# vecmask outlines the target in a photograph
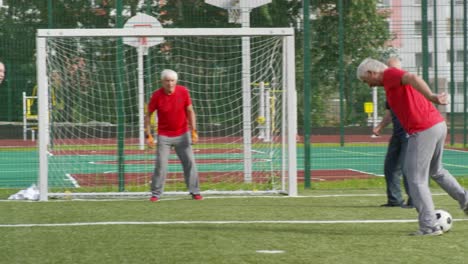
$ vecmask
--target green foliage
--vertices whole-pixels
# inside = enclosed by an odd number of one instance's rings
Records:
[[[327,115],[327,112],[338,112],[338,104],[331,108],[330,101],[339,97],[339,77],[340,69],[344,71],[344,75],[345,125],[363,123],[366,117],[362,109],[363,103],[371,99],[370,89],[359,82],[355,76],[356,67],[365,57],[380,57],[380,52],[385,49],[386,42],[391,39],[386,20],[388,14],[377,9],[375,0],[344,1],[343,11],[344,27],[343,43],[344,49],[344,65],[339,65],[339,41],[338,20],[339,16],[336,1],[316,1],[315,7],[317,18],[311,22],[312,32],[312,74],[313,84],[312,107],[313,111],[312,118],[313,125],[318,126],[334,125],[339,121],[336,115]]]
[[[207,4],[202,0],[168,0],[166,5],[162,7],[161,21],[172,21],[171,27],[240,27],[241,25],[228,22],[228,11],[224,9]],[[252,10],[251,15],[251,27],[282,27],[297,26],[298,18],[301,5],[301,1],[273,0],[271,3]]]
[[[317,17],[311,22],[312,56],[312,77],[313,81],[312,106],[312,120],[314,126],[336,125],[340,119],[336,116],[329,113],[338,113],[338,104],[331,106],[331,100],[338,98],[338,74],[341,66],[345,73],[344,93],[346,114],[345,120],[346,124],[362,123],[366,116],[362,110],[362,103],[370,99],[370,92],[368,88],[357,82],[354,72],[358,63],[365,57],[376,56],[387,50],[385,46],[386,41],[391,39],[385,19],[387,14],[376,9],[376,0],[344,1],[344,51],[345,65],[338,65],[338,14],[335,0],[311,1],[313,14]],[[8,69],[7,82],[2,85],[10,88],[0,90],[0,96],[9,93],[10,98],[20,98],[22,90],[31,95],[35,82],[35,31],[39,28],[110,28],[116,25],[116,0],[75,1],[61,0],[52,1],[52,10],[48,10],[48,1],[35,1],[20,0],[16,1],[7,1],[8,8],[0,9],[0,56],[7,64]],[[149,13],[159,19],[167,27],[240,27],[240,24],[228,23],[228,11],[207,4],[202,0],[168,0],[164,6],[159,6],[158,1],[123,0],[123,21],[139,12]],[[270,4],[251,10],[251,27],[292,27],[296,29],[296,65],[298,94],[303,94],[303,38],[301,13],[302,1],[273,0]],[[8,102],[9,115],[7,119],[21,119],[21,104],[12,105],[13,99]],[[302,109],[303,101],[299,99],[298,104],[300,124],[304,114]],[[6,115],[6,111],[0,109],[0,115]]]
[[[12,98],[7,101],[7,107],[0,109],[0,120],[21,121],[22,107],[20,99],[23,91],[29,95],[33,94],[36,83],[35,40],[36,30],[42,28],[111,28],[116,26],[116,0],[77,1],[63,0],[49,0],[39,1],[16,0],[14,1],[4,1],[6,8],[0,8],[0,50],[0,59],[6,63],[7,69],[7,79],[4,85],[7,89],[0,89],[0,97],[5,98]],[[144,1],[150,5],[138,6],[139,0],[123,0],[123,9],[122,16],[124,21],[138,12],[150,12],[159,14],[158,1]],[[49,1],[52,5],[52,9],[48,9]]]
[[[227,11],[211,5],[205,4],[203,0],[168,0],[166,5],[162,7],[161,21],[170,21],[169,27],[183,27],[187,28],[194,27],[232,27],[235,25],[228,25],[227,20],[228,15]]]

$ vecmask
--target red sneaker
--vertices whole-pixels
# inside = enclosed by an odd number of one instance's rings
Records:
[[[192,194],[192,199],[197,200],[203,200],[204,198],[199,194]]]
[[[151,196],[150,201],[153,202],[158,202],[159,200],[160,199],[156,196]]]

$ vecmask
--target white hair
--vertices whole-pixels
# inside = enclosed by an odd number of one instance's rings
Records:
[[[386,69],[389,68],[385,64],[377,60],[369,58],[366,58],[365,60],[361,62],[357,69],[357,78],[362,81],[362,77],[366,76],[367,72],[369,71],[378,73],[382,72]]]
[[[170,69],[166,69],[161,72],[161,80],[163,80],[167,77],[172,77],[176,79],[177,80],[178,80],[178,76],[177,72],[174,71]]]

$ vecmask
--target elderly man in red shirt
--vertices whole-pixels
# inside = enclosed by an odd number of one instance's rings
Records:
[[[178,77],[177,72],[167,69],[162,71],[161,75],[162,87],[156,90],[152,95],[148,105],[148,110],[145,119],[145,124],[147,136],[151,139],[150,130],[150,118],[153,112],[156,111],[158,122],[158,129],[156,162],[151,185],[151,191],[152,195],[149,201],[158,202],[163,191],[167,172],[168,161],[171,147],[173,147],[182,164],[185,182],[190,193],[195,201],[204,199],[200,194],[199,185],[199,180],[191,144],[196,142],[198,138],[196,127],[196,119],[188,89],[185,86],[177,85]]]
[[[454,199],[458,201],[461,208],[468,215],[468,194],[457,181],[442,165],[442,157],[447,131],[447,127],[443,117],[432,103],[441,104],[448,104],[447,94],[434,94],[423,79],[416,75],[394,67],[389,68],[380,61],[367,58],[359,65],[357,71],[357,78],[371,86],[383,86],[385,90],[387,101],[390,107],[395,114],[408,135],[408,141],[407,150],[403,164],[405,173],[408,179],[409,189],[415,207],[419,215],[419,230],[412,235],[442,235],[443,231],[437,223],[434,211],[434,205],[429,186],[429,175]]]

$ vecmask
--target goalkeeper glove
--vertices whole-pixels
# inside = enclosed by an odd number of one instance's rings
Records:
[[[148,147],[152,149],[153,148],[155,147],[155,144],[153,136],[151,134],[147,134],[146,139]]]
[[[196,144],[198,141],[198,134],[196,129],[193,129],[191,132],[191,134],[192,144]]]

